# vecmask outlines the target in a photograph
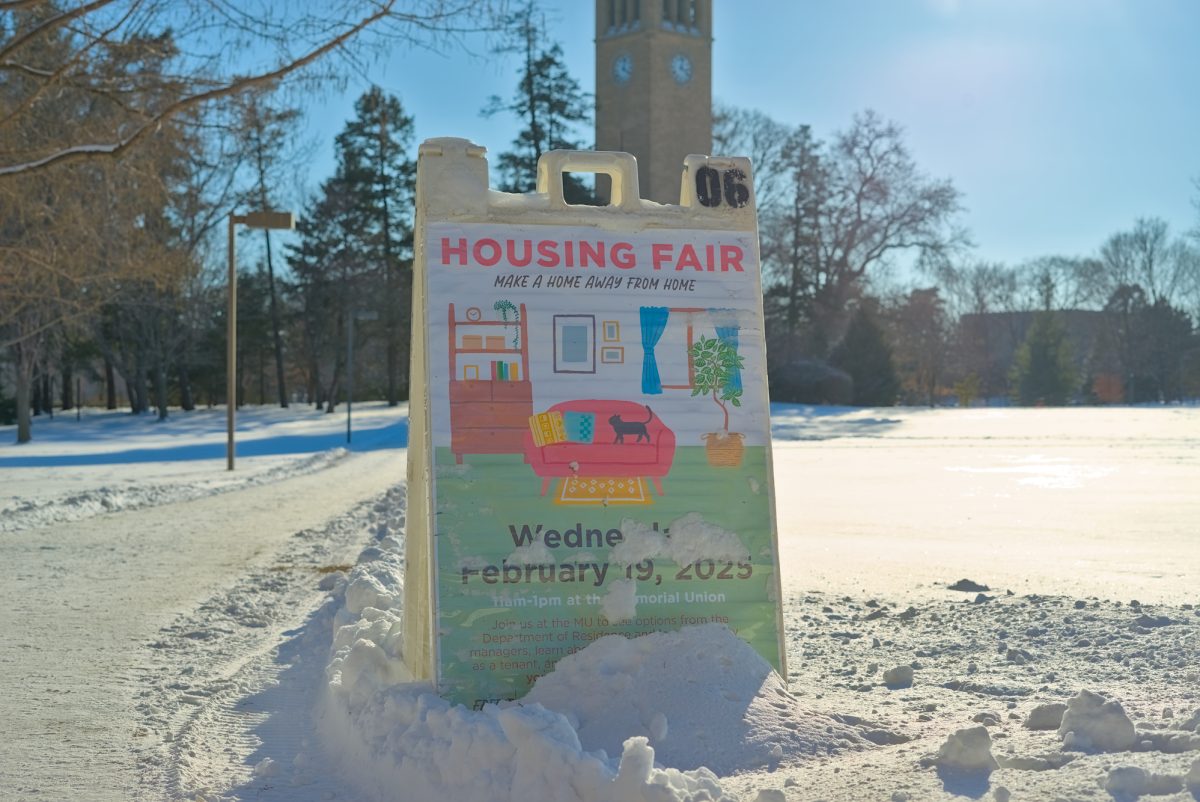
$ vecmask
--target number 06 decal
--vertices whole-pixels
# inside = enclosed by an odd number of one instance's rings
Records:
[[[713,208],[721,206],[723,202],[733,208],[741,208],[748,203],[750,195],[749,189],[744,183],[746,176],[743,170],[736,168],[721,172],[711,167],[706,166],[696,170],[695,177],[697,197],[702,206]]]

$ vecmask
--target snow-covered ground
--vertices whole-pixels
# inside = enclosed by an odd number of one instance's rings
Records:
[[[403,410],[356,407],[354,443],[346,446],[344,418],[297,410],[250,410],[240,416],[238,471],[225,472],[223,411],[179,412],[163,423],[111,413],[36,422],[34,443],[12,447],[12,429],[0,429],[0,633],[0,798],[24,800],[543,800],[925,800],[961,796],[990,799],[1200,800],[1200,408],[1092,409],[856,410],[775,406],[772,417],[789,673],[786,683],[726,631],[709,627],[627,641],[607,638],[560,662],[523,702],[472,712],[450,707],[406,675],[400,653],[406,423]]]

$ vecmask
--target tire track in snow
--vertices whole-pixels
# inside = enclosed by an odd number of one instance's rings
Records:
[[[158,670],[153,693],[139,704],[146,729],[161,733],[160,746],[143,761],[146,790],[164,789],[168,799],[325,799],[345,789],[315,743],[313,708],[322,687],[332,632],[322,602],[340,574],[327,569],[353,563],[363,546],[403,528],[404,488],[399,485],[317,528],[297,532],[277,563],[258,569],[165,628],[152,646]]]

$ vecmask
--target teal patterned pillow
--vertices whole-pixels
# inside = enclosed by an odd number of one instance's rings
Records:
[[[589,444],[593,442],[595,433],[595,414],[575,411],[565,411],[563,415],[563,422],[567,440],[573,442]]]

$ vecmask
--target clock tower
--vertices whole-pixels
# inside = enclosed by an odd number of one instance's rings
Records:
[[[712,0],[596,0],[595,140],[597,150],[624,151],[636,156],[641,196],[662,203],[679,204],[681,175],[684,157],[692,153],[709,155],[712,141],[711,80]]]

